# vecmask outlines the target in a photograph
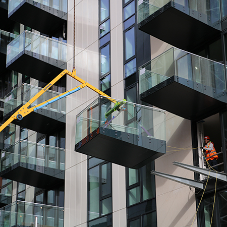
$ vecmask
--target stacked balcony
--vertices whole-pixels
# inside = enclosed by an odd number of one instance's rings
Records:
[[[140,99],[145,102],[163,109],[187,119],[194,120],[200,120],[217,112],[224,108],[227,102],[226,90],[225,67],[223,64],[198,56],[176,48],[171,48],[154,59],[139,68],[139,87]]]
[[[0,23],[1,21],[0,25],[0,29],[5,30],[12,30],[15,24],[15,22],[10,19],[8,19],[8,0],[0,0]]]
[[[7,46],[12,40],[16,38],[17,35],[1,30],[0,31],[0,66],[1,70],[5,69],[6,67],[6,60]]]
[[[0,210],[0,226],[11,226],[11,227],[15,226],[26,227],[30,226],[39,227],[63,227],[64,225],[64,208],[62,207],[53,206],[47,205],[28,202],[19,201],[15,201],[17,202],[12,203],[7,206],[6,206]]]
[[[1,153],[1,177],[33,186],[45,189],[50,189],[60,185],[64,184],[65,156],[65,151],[64,149],[41,144],[39,144],[27,141],[20,141],[5,149]]]
[[[44,36],[34,33],[28,31],[24,31],[7,46],[7,66],[8,68],[16,71],[31,77],[40,81],[48,83],[59,74],[62,70],[66,69],[67,65],[66,64],[72,54],[72,48],[67,44]]]
[[[92,103],[80,113],[77,116],[76,123],[76,141],[75,150],[78,152],[105,160],[131,168],[138,168],[165,154],[166,150],[165,131],[165,112],[159,109],[128,102],[125,102],[119,109],[119,111],[115,111],[106,118],[105,114],[115,105],[104,97],[100,97]]]
[[[138,25],[139,29],[161,40],[179,48],[189,51],[193,51],[193,50],[201,45],[206,40],[211,39],[221,34],[221,23],[220,0],[213,0],[211,5],[211,1],[203,1],[197,0],[193,1],[183,0],[138,0]]]
[[[14,123],[22,127],[30,129],[34,131],[39,132],[45,134],[49,134],[61,129],[65,127],[66,117],[66,99],[62,98],[57,101],[50,104],[38,110],[32,112],[21,120],[14,120],[13,124]],[[14,89],[5,97],[4,102],[4,108],[3,119],[6,120],[12,115],[23,105],[26,103],[40,91],[43,89],[29,84],[22,84],[21,86]],[[47,90],[43,95],[38,98],[35,102],[31,104],[31,107],[35,106],[56,96],[60,94],[60,93],[51,90]]]
[[[31,0],[10,0],[8,8],[8,17],[13,20],[23,24],[39,31],[45,34],[52,34],[62,25],[67,22],[67,0],[51,1],[39,0],[35,1]]]

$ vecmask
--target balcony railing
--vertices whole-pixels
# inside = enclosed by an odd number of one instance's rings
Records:
[[[64,225],[64,208],[62,207],[53,206],[41,204],[26,202],[21,201],[17,201],[13,203],[8,205],[1,209],[0,210],[0,226],[21,226],[26,227],[24,226],[53,227],[63,227]]]
[[[142,100],[178,115],[176,105],[180,110],[180,105],[176,100],[182,101],[182,105],[188,105],[188,108],[191,108],[190,113],[193,109],[198,111],[205,112],[209,109],[214,109],[215,104],[220,107],[227,102],[226,95],[226,89],[225,66],[222,64],[176,48],[171,48],[165,52],[139,68],[139,93]],[[180,97],[185,97],[184,101],[188,98],[189,103],[183,101]],[[177,86],[182,86],[176,88],[173,84],[174,82],[178,84]],[[183,117],[191,119],[188,112],[189,115]],[[168,90],[162,89],[168,87]],[[181,112],[183,108],[181,105]],[[172,84],[172,88],[170,89],[171,84]],[[209,102],[208,99],[212,99]],[[214,101],[215,98],[218,101]],[[192,103],[194,103],[192,108]]]
[[[212,87],[216,92],[216,96],[222,92],[226,90],[225,68],[223,64],[199,56],[176,48],[171,48],[165,52],[149,62],[139,68],[139,75],[140,73],[139,82],[139,93],[141,94],[163,82],[171,77],[175,75],[186,80],[201,84],[204,86]]]
[[[195,11],[199,13],[201,18],[203,18],[205,23],[211,26],[215,26],[217,28],[221,30],[221,22],[220,24],[221,18],[220,2],[221,1],[217,0],[212,1],[212,5],[209,1],[205,1],[201,2],[200,0],[191,1],[187,0],[138,0],[138,23],[142,22],[144,20],[148,17],[153,14],[160,9],[170,2],[172,2],[176,4],[174,5],[179,5],[189,9],[190,10],[189,15],[195,17]]]
[[[21,86],[14,89],[4,98],[4,116],[10,113],[15,110],[23,104],[27,103],[27,102],[39,92],[43,89],[42,88],[28,84],[25,83],[21,85]],[[67,99],[63,98],[44,107],[42,108],[46,110],[47,110],[61,114],[65,114],[66,112],[66,100]],[[31,104],[31,107],[35,106],[39,104],[60,94],[61,93],[50,90],[47,90],[43,95],[38,98],[35,102]]]
[[[142,162],[144,161],[142,157],[144,153],[143,147],[146,151],[148,156],[146,158],[149,163],[149,158],[154,159],[165,153],[165,113],[159,109],[149,107],[129,102],[125,102],[121,107],[119,112],[117,111],[109,115],[106,119],[105,114],[115,105],[104,97],[100,97],[92,103],[77,116],[76,135],[76,151],[83,153],[79,150],[84,147],[84,152],[93,156],[127,166],[136,167]],[[95,137],[99,134],[106,135],[106,138],[102,137],[96,145],[101,147],[100,149],[93,144],[94,149],[86,149],[86,144],[92,144],[92,140],[96,141]],[[111,139],[116,145],[112,147]],[[136,159],[134,164],[130,159]],[[127,152],[129,152],[129,156],[125,156]],[[140,157],[137,159],[138,152]],[[124,146],[128,146],[127,150]],[[114,152],[110,151],[114,148]],[[155,147],[152,146],[156,143]],[[102,154],[101,149],[104,153]],[[112,156],[116,155],[116,157]]]
[[[1,207],[9,204],[12,202],[12,181],[7,180],[10,181],[7,184],[3,185],[4,186],[0,188],[0,205]]]
[[[72,57],[73,50],[71,46],[63,42],[56,40],[28,31],[25,31],[7,45],[7,67],[10,67],[11,69],[27,75],[44,82],[48,82],[59,74],[62,70],[66,68],[66,64]]]
[[[20,141],[1,152],[1,173],[2,177],[41,188],[50,187],[50,184],[63,181],[64,180],[65,160],[65,151],[63,148],[53,147],[52,146],[35,143],[28,141]]]

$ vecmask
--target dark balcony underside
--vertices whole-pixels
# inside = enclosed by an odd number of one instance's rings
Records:
[[[202,18],[206,15],[202,15],[195,11],[191,10],[178,4],[174,4],[173,2],[170,2],[163,7],[147,18],[138,25],[139,29],[161,40],[181,49],[194,52],[193,50],[214,37],[220,35],[221,31],[205,23],[206,18]]]
[[[21,120],[14,120],[13,123],[22,127],[27,128],[34,131],[45,134],[50,134],[55,132],[63,128],[64,130],[66,117],[65,114],[58,113],[50,110],[40,109],[36,111],[38,112],[33,112],[26,116]],[[6,121],[9,117],[15,113],[16,109],[15,108],[15,110],[6,115],[5,115],[3,120]],[[17,108],[18,109],[23,105],[21,105]]]
[[[15,22],[12,20],[8,18],[8,12],[7,5],[4,3],[0,2],[0,29],[1,29],[5,31],[10,31],[8,32],[12,31],[13,27],[15,26]]]
[[[128,133],[117,131],[110,129],[99,128],[96,130],[80,142],[76,144],[75,149],[77,152],[89,155],[127,167],[132,168],[139,168],[161,156],[165,154],[166,150],[166,145],[165,141],[143,136],[139,136]],[[137,144],[144,144],[140,145]]]
[[[19,162],[1,172],[1,177],[15,181],[30,185],[36,187],[46,189],[54,188],[57,184],[58,185],[64,184],[64,174],[65,174],[63,170],[58,170],[46,167],[38,166],[36,165]]]
[[[4,54],[0,52],[0,68],[2,73],[2,69],[4,71],[6,68],[6,54]]]
[[[6,67],[13,70],[21,73],[36,79],[40,81],[48,83],[53,79],[66,68],[66,62],[61,62],[63,61],[58,60],[34,53],[30,51],[25,50],[19,54],[11,61],[7,63]]]
[[[3,207],[11,203],[12,203],[12,197],[10,196],[8,196],[0,194],[0,207]]]
[[[9,15],[9,18],[13,20],[21,23],[32,28],[37,30],[42,33],[51,35],[62,25],[66,22],[67,18],[67,14],[61,11],[55,9],[36,2],[31,0],[27,0],[26,2],[25,0],[19,4]]]
[[[140,99],[145,102],[160,108],[177,115],[190,120],[200,120],[210,115],[218,112],[226,106],[227,101],[227,97],[226,92],[221,92],[219,93],[212,88],[207,86],[180,78],[176,76],[173,76],[165,81],[150,89],[140,95]]]

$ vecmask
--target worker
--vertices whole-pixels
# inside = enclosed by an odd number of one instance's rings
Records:
[[[205,150],[206,154],[206,158],[209,164],[213,169],[217,170],[217,162],[218,156],[214,147],[214,144],[210,141],[210,137],[208,136],[206,136],[204,137],[205,147],[202,148]],[[213,167],[214,166],[216,167]]]

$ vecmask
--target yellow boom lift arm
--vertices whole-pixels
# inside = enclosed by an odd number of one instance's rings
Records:
[[[17,120],[15,119],[21,120],[26,116],[32,112],[37,110],[43,107],[56,101],[80,90],[85,87],[87,87],[94,91],[100,95],[105,97],[109,100],[115,104],[113,108],[107,113],[106,112],[106,117],[110,114],[116,110],[122,105],[125,103],[125,100],[121,102],[118,102],[98,89],[93,86],[77,76],[76,75],[76,70],[74,69],[71,74],[68,70],[64,70],[57,76],[39,92],[24,105],[15,112],[5,123],[0,126],[0,132],[9,125],[12,121]],[[65,75],[68,75],[75,79],[81,83],[81,85],[63,93],[57,96],[37,105],[33,107],[27,108],[36,100],[60,79]]]

